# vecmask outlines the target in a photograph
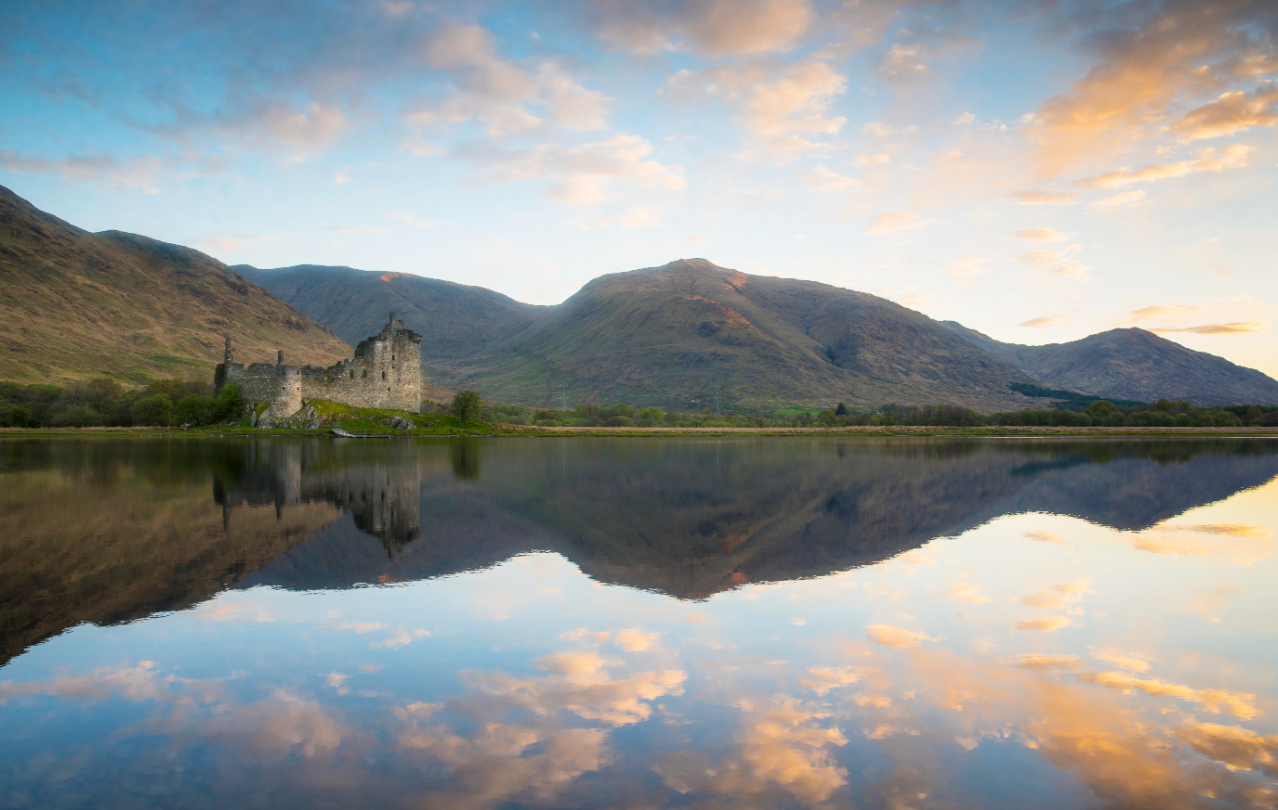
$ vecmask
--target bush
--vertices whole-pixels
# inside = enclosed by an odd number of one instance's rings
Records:
[[[159,394],[141,399],[134,403],[130,410],[130,415],[135,425],[158,426],[166,426],[171,422],[173,407],[170,399],[166,396]]]
[[[104,424],[104,419],[100,413],[88,405],[73,405],[59,410],[54,413],[51,422],[52,426],[59,427],[75,427],[98,426]]]

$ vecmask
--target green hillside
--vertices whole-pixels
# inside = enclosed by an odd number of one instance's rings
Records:
[[[328,364],[351,354],[351,349],[329,331],[211,257],[191,249],[117,231],[91,234],[41,211],[6,188],[0,187],[0,358],[0,379],[61,383],[103,374],[137,382],[149,377],[212,378],[213,368],[223,355],[223,335],[230,334],[240,361],[274,361],[278,349],[293,363]]]

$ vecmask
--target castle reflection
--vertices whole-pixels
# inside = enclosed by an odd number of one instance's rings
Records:
[[[319,445],[284,442],[267,442],[251,444],[243,455],[240,469],[233,475],[215,471],[213,485],[214,501],[223,508],[223,527],[229,530],[234,507],[272,505],[280,518],[285,507],[318,502],[329,503],[350,514],[356,529],[378,539],[390,558],[401,551],[405,544],[420,537],[420,479],[417,455],[412,447],[403,443],[388,445],[374,458],[343,459],[346,463],[333,463],[334,457],[321,453]]]

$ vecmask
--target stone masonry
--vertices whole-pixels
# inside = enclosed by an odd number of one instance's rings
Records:
[[[283,352],[278,353],[276,364],[254,363],[247,366],[233,361],[229,336],[226,342],[224,362],[216,367],[214,385],[215,393],[228,383],[236,383],[244,400],[254,404],[269,403],[270,407],[262,417],[274,423],[293,415],[301,409],[303,400],[323,399],[357,407],[405,411],[416,413],[420,411],[420,351],[421,335],[409,330],[391,313],[389,322],[379,333],[360,342],[355,350],[354,356],[327,368],[289,366],[285,364]]]

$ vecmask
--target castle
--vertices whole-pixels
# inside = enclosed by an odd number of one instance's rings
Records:
[[[228,383],[236,383],[244,401],[257,405],[264,403],[271,404],[261,418],[273,423],[289,417],[301,410],[303,399],[323,399],[357,407],[419,412],[421,403],[420,345],[422,336],[408,329],[391,312],[389,322],[379,333],[360,342],[355,350],[354,356],[327,368],[285,366],[283,352],[279,351],[276,364],[254,363],[246,367],[233,361],[229,336],[226,340],[224,362],[216,367],[214,385],[216,393]]]

